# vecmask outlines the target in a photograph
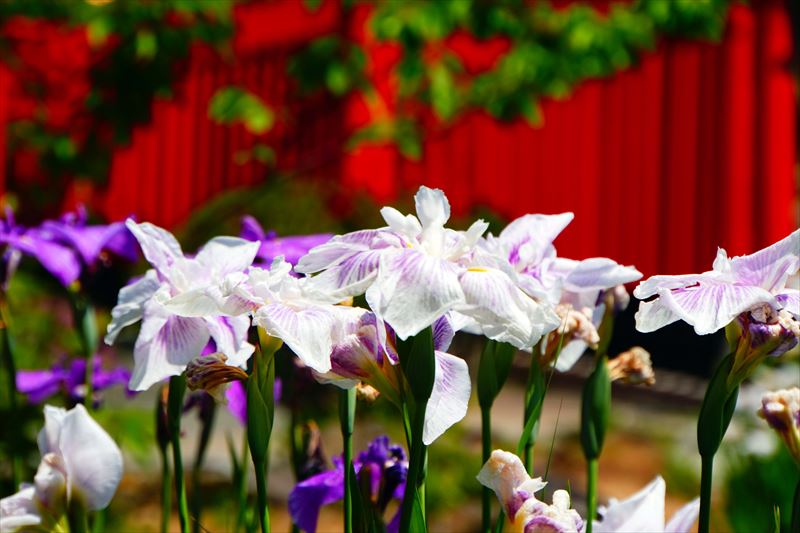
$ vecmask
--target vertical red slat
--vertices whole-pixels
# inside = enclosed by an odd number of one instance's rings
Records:
[[[637,252],[636,266],[646,275],[658,274],[661,245],[659,231],[663,216],[662,205],[660,201],[662,176],[661,171],[664,154],[662,149],[663,127],[664,56],[663,52],[650,55],[644,59],[641,70],[643,78],[643,91],[646,95],[638,112],[642,114],[643,119],[642,132],[640,139],[643,162],[641,181],[641,202],[646,206],[640,213],[640,219],[633,222],[640,225],[644,237]]]

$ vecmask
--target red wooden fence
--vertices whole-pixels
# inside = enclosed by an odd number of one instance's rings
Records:
[[[207,103],[216,88],[234,83],[248,87],[277,108],[288,105],[291,117],[268,134],[267,142],[276,148],[280,168],[310,168],[350,190],[366,190],[381,202],[389,202],[422,183],[445,189],[457,213],[482,204],[509,218],[528,212],[574,211],[577,217],[558,242],[559,253],[578,258],[602,254],[639,267],[644,273],[697,271],[709,268],[718,244],[734,254],[747,253],[782,237],[797,227],[795,98],[788,66],[792,45],[787,9],[780,0],[733,6],[723,43],[663,42],[637,66],[610,79],[587,81],[566,101],[544,101],[544,126],[535,129],[522,122],[501,124],[480,113],[469,114],[453,126],[430,134],[420,162],[405,160],[391,145],[365,146],[344,154],[341,147],[364,108],[357,100],[338,103],[320,101],[299,105],[285,76],[287,57],[298,44],[330,31],[363,32],[363,12],[345,21],[337,2],[329,0],[313,16],[304,11],[302,2],[289,1],[241,6],[237,11],[236,60],[232,65],[197,54],[175,100],[155,102],[152,123],[135,131],[131,145],[115,152],[110,182],[96,204],[112,220],[131,214],[170,227],[181,223],[199,206],[225,189],[253,186],[267,177],[266,168],[258,163],[236,164],[233,156],[257,141],[242,128],[217,126],[207,119]],[[388,87],[386,49],[365,37],[375,83],[382,90]]]

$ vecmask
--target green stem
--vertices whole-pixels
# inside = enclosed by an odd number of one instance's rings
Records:
[[[351,466],[353,455],[353,446],[352,439],[354,427],[356,404],[356,392],[355,388],[340,391],[340,398],[339,411],[341,428],[343,443],[344,467],[345,476],[344,483],[344,533],[352,533],[353,529],[352,495],[351,490],[353,483]]]
[[[481,411],[482,423],[481,427],[482,441],[482,464],[486,464],[489,459],[492,450],[491,433],[491,407],[481,407]],[[484,486],[482,489],[482,532],[487,533],[491,532],[491,520],[492,516],[491,503],[493,495],[492,490]]]
[[[81,294],[73,293],[72,295],[74,314],[78,333],[81,343],[82,351],[86,362],[85,373],[85,387],[84,406],[90,413],[93,409],[94,395],[94,369],[93,360],[95,352],[97,348],[97,328],[95,318],[94,308]]]
[[[7,382],[7,396],[9,413],[15,415],[19,413],[17,406],[16,366],[14,355],[14,345],[10,330],[10,315],[7,302],[4,295],[0,295],[0,335],[2,336],[0,348],[2,352],[3,364],[6,370]],[[24,479],[22,454],[18,452],[19,448],[17,432],[13,432],[13,443],[10,450],[12,469],[12,487],[18,487],[20,482]]]
[[[189,532],[189,516],[180,441],[181,425],[181,417],[186,383],[184,375],[170,377],[168,400],[167,417],[173,456],[175,490],[177,499],[181,533]]]
[[[247,489],[248,483],[247,484],[249,470],[247,467],[247,461],[249,454],[248,440],[244,434],[241,453],[241,459],[238,463],[239,471],[237,480],[238,484],[237,488],[238,508],[235,531],[238,532],[244,526],[247,507],[248,493]]]
[[[161,532],[166,533],[169,529],[169,523],[171,512],[171,501],[172,497],[171,490],[172,481],[168,455],[165,447],[161,452],[162,471],[161,482]]]
[[[424,464],[426,460],[426,448],[422,439],[427,401],[416,405],[413,414],[411,438],[411,446],[409,466],[401,510],[401,518],[399,532],[404,533],[410,533],[411,529],[412,516],[415,505],[419,503],[424,509],[424,502],[416,500],[421,499],[420,488],[421,481],[424,479],[423,474]],[[427,530],[426,525],[415,524],[414,533],[420,533]],[[424,514],[422,517],[424,522]]]
[[[698,533],[708,533],[710,529],[711,494],[712,482],[714,454],[701,456],[701,480],[700,499],[699,522]]]
[[[256,478],[257,492],[257,506],[259,513],[259,519],[261,526],[262,533],[269,533],[271,529],[267,498],[267,485],[266,460],[258,460],[254,459],[254,465]]]
[[[793,501],[793,507],[790,531],[793,532],[800,532],[800,480],[798,480],[797,486],[795,490]]]
[[[202,429],[198,441],[198,446],[192,471],[192,506],[191,504],[193,518],[192,525],[192,529],[193,533],[199,533],[201,528],[200,518],[202,509],[201,473],[206,453],[214,425],[216,410],[216,402],[210,402],[209,407],[202,407],[201,412],[203,417]]]
[[[597,504],[598,500],[597,495],[597,488],[599,465],[599,461],[596,457],[587,461],[587,503],[586,526],[586,533],[592,533],[593,521],[597,513]]]
[[[75,497],[69,502],[67,510],[67,519],[70,533],[88,533],[88,516],[86,508],[84,504],[79,498]]]

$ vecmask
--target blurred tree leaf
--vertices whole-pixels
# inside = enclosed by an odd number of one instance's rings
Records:
[[[262,134],[270,130],[274,124],[275,118],[274,112],[254,94],[242,88],[230,86],[220,89],[212,96],[208,111],[209,118],[221,124],[241,123],[251,132],[255,134]]]

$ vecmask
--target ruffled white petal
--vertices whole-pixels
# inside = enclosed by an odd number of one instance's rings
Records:
[[[60,446],[71,493],[70,497],[74,498],[76,493],[80,494],[90,510],[98,510],[106,507],[112,498],[122,477],[123,463],[121,451],[113,440],[89,415],[83,406],[79,404],[67,413],[64,418],[60,441]]]
[[[423,228],[436,227],[443,227],[450,217],[450,204],[443,191],[439,189],[432,189],[422,185],[414,196],[417,216]]]
[[[216,317],[204,319],[209,332],[216,345],[217,351],[226,355],[228,365],[244,368],[247,361],[254,352],[255,347],[247,341],[248,330],[250,326],[250,318],[246,315],[236,317]]]
[[[635,281],[641,278],[642,274],[636,268],[623,266],[608,258],[597,257],[588,259],[578,262],[574,269],[567,275],[564,281],[565,289],[574,291],[603,290]]]
[[[155,268],[160,271],[165,271],[179,260],[183,260],[183,254],[180,245],[173,235],[167,231],[157,226],[146,222],[138,225],[133,219],[128,219],[125,224],[137,240],[147,261]]]
[[[789,276],[797,272],[800,267],[800,230],[797,230],[785,238],[761,250],[750,255],[735,257],[731,260],[731,268],[739,281],[759,286],[769,291],[778,291],[784,287]]]
[[[435,355],[436,362],[435,377],[432,393],[427,405],[423,433],[423,443],[429,445],[441,435],[450,427],[462,419],[466,415],[471,389],[471,383],[467,364],[462,358],[436,350]]]
[[[378,275],[366,294],[368,303],[374,312],[394,329],[396,333],[402,340],[418,333],[456,305],[464,301],[464,295],[458,280],[458,269],[453,263],[410,249],[383,254]]]
[[[663,304],[662,300],[658,298],[649,302],[639,302],[638,312],[635,314],[636,328],[639,332],[647,333],[652,332],[662,328],[679,320],[681,318],[669,308]]]
[[[707,272],[702,274],[672,275],[659,275],[653,276],[642,282],[634,289],[633,294],[636,298],[643,300],[659,293],[660,289],[674,289],[687,287],[715,278],[715,273]]]
[[[480,327],[484,335],[491,339],[509,343],[520,349],[530,348],[537,343],[543,334],[553,330],[559,325],[560,320],[550,307],[539,304],[521,290],[505,272],[491,267],[478,267],[469,269],[461,275],[460,280],[465,297],[465,302],[457,308],[458,312],[475,320]]]
[[[699,498],[697,498],[682,507],[675,513],[666,525],[664,529],[665,533],[689,533],[699,514],[700,502]]]
[[[418,219],[412,215],[404,215],[394,208],[390,207],[384,207],[380,210],[382,216],[391,230],[412,240],[417,238],[422,232],[422,227]]]
[[[112,319],[107,328],[105,339],[106,344],[113,344],[120,331],[125,327],[141,320],[145,302],[151,298],[161,286],[155,270],[148,270],[144,277],[122,288],[119,293],[117,304],[111,311]]]
[[[242,271],[251,265],[257,254],[260,246],[259,242],[253,242],[237,237],[223,236],[213,238],[203,246],[195,257],[195,261],[211,270],[219,277],[223,277],[228,274]]]
[[[514,507],[522,503],[516,495],[517,490],[523,488],[528,496],[532,496],[548,484],[539,478],[530,478],[521,460],[515,455],[509,452],[501,450],[494,450],[489,459],[483,466],[477,476],[478,481],[483,485],[493,490],[507,512],[515,511]],[[514,520],[514,513],[509,513],[509,519]]]
[[[310,279],[309,283],[314,289],[340,299],[363,294],[374,280],[377,274],[381,256],[388,249],[377,249],[354,253],[340,262]]]
[[[35,528],[42,524],[42,519],[39,513],[37,506],[34,486],[29,484],[22,484],[18,492],[10,496],[0,499],[0,532],[5,533],[11,533],[26,528]]]
[[[665,513],[664,509],[665,501],[665,491],[666,487],[663,479],[659,475],[652,482],[635,494],[622,501],[611,501],[608,506],[600,509],[599,513],[603,517],[601,522],[594,521],[594,531],[601,533],[632,532],[644,531],[651,532],[664,532]]]
[[[757,305],[764,304],[777,309],[778,305],[773,295],[760,287],[734,285],[723,282],[706,282],[698,286],[682,290],[660,289],[659,294],[659,300],[678,317],[694,327],[696,333],[700,335],[713,333],[724,327],[740,314]]]
[[[528,214],[518,218],[506,226],[498,238],[506,249],[509,259],[512,263],[522,268],[537,264],[546,257],[555,253],[552,243],[555,239],[574,218],[574,214],[570,212],[554,215]]]
[[[259,308],[253,318],[254,324],[261,326],[271,335],[279,338],[307,365],[317,372],[324,373],[331,369],[330,357],[332,348],[332,337],[336,323],[336,318],[332,311],[322,306],[312,306],[301,308],[295,308],[282,303],[272,303]]]

